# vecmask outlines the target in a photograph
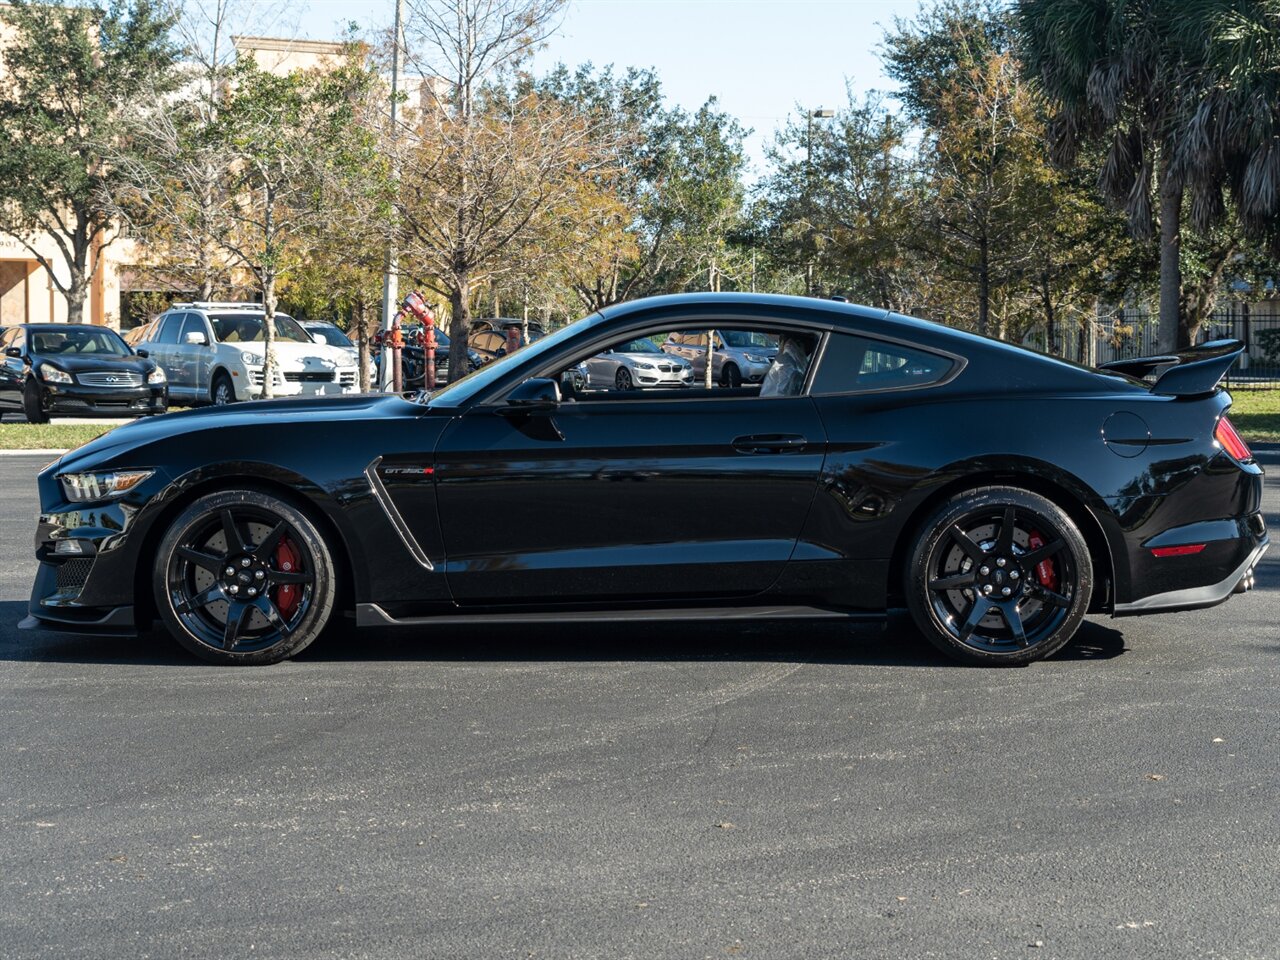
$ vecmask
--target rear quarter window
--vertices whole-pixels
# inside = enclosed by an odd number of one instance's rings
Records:
[[[916,347],[842,333],[831,333],[810,389],[813,395],[865,392],[923,387],[943,381],[951,375],[957,364],[956,359]]]

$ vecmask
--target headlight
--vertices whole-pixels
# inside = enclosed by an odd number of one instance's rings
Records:
[[[636,361],[635,366],[639,369],[643,369],[650,370],[654,369],[654,365],[650,363]]]
[[[167,378],[163,369],[158,366],[147,375],[146,382],[153,385],[167,383]]]
[[[246,351],[241,353],[241,359],[243,363],[249,366],[256,366],[264,364],[263,357],[251,352]]]
[[[758,364],[771,362],[768,357],[752,355],[748,354],[749,355],[744,355],[744,359],[749,362]]]
[[[70,374],[46,363],[40,366],[40,376],[45,382],[52,383],[71,384],[73,381]]]
[[[87,502],[111,499],[122,495],[151,476],[154,471],[116,471],[99,473],[75,473],[65,474],[59,477],[66,499],[71,502]]]

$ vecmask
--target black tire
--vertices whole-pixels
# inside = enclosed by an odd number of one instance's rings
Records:
[[[735,389],[741,386],[742,380],[740,371],[736,364],[730,363],[723,367],[720,379],[720,386],[731,389]]]
[[[35,424],[44,424],[49,421],[49,417],[42,408],[39,385],[32,379],[28,379],[23,392],[23,411],[28,422]]]
[[[903,572],[907,604],[919,629],[941,651],[962,662],[983,665],[1023,665],[1051,655],[1071,641],[1088,609],[1093,590],[1092,563],[1086,542],[1068,513],[1040,495],[1016,487],[989,487],[961,493],[947,501],[924,523]]]
[[[617,390],[622,391],[629,391],[635,388],[629,372],[625,367],[620,367],[617,371],[615,377],[615,385]]]
[[[323,631],[333,612],[337,590],[335,567],[330,548],[314,522],[300,508],[271,494],[252,489],[231,489],[208,494],[192,503],[170,525],[157,549],[152,577],[156,607],[166,628],[184,647],[212,663],[249,665],[277,663],[300,652]]]
[[[211,391],[210,395],[211,403],[215,405],[226,405],[236,402],[236,395],[231,378],[224,372],[220,371],[214,377],[211,384]]]

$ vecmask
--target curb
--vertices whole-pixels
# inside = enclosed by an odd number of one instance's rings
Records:
[[[68,448],[57,449],[53,448],[46,449],[0,449],[0,457],[13,456],[60,456],[68,452]]]

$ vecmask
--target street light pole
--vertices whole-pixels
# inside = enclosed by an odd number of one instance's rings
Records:
[[[389,240],[385,262],[383,292],[383,306],[381,322],[383,348],[380,355],[379,387],[383,389],[392,382],[393,374],[389,332],[392,328],[398,309],[398,253],[394,233]],[[404,41],[403,13],[405,0],[396,0],[393,36],[393,52],[391,80],[390,127],[389,135],[392,157],[392,182],[398,190],[399,167],[395,146],[399,133],[398,103],[399,99],[399,78]]]
[[[813,177],[812,156],[813,119],[829,119],[835,116],[835,110],[820,108],[815,110],[806,110],[806,158],[805,181],[805,212],[808,223],[807,236],[806,292],[807,297],[813,295],[814,242],[815,232],[812,221],[813,217],[812,184]]]

